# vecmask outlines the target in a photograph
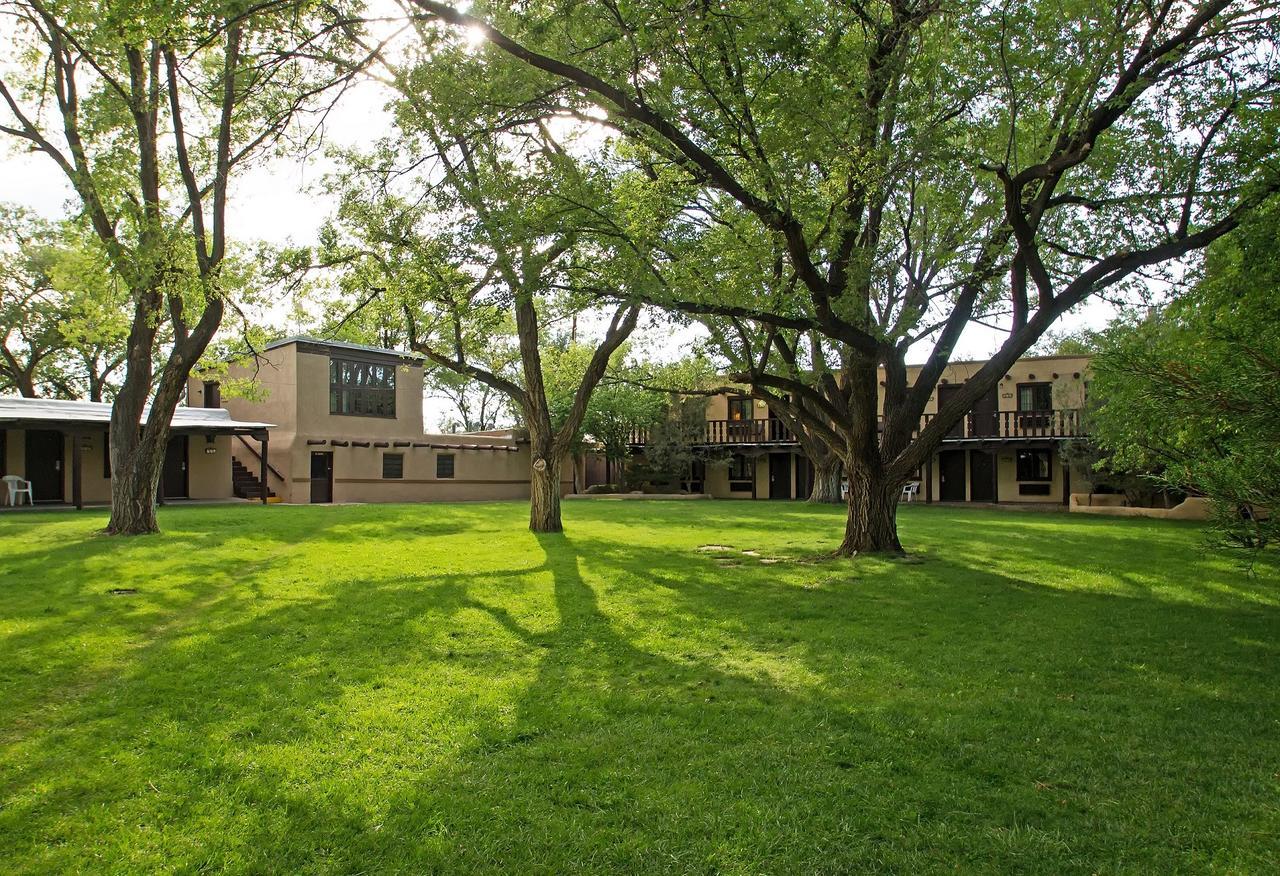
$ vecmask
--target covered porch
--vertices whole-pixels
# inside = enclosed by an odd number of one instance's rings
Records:
[[[30,483],[33,507],[82,507],[110,503],[111,477],[109,430],[111,411],[110,403],[0,397],[0,475],[14,475]],[[233,420],[226,409],[179,407],[175,412],[159,486],[160,501],[233,501],[231,441],[237,436],[248,436],[258,441],[263,451],[261,479],[265,482],[271,424]],[[9,501],[8,487],[0,489],[0,501],[7,510],[17,510]]]

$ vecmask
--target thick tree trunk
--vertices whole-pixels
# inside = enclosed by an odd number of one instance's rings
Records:
[[[840,556],[854,556],[866,554],[883,554],[900,555],[904,554],[896,529],[896,513],[902,484],[887,480],[880,474],[860,465],[851,465],[846,467],[850,485],[847,501],[848,513],[844,538],[835,555]]]
[[[838,458],[833,454],[814,466],[814,480],[808,501],[812,503],[831,504],[842,504],[841,487],[842,468]]]
[[[164,442],[157,441],[154,431],[148,434],[135,426],[119,428],[113,421],[110,436],[112,502],[110,519],[105,532],[112,535],[136,535],[156,533],[159,529],[155,511],[160,472],[169,430],[164,430]]]
[[[530,530],[534,532],[562,532],[563,528],[561,517],[560,464],[548,459],[545,469],[540,470],[536,467],[532,470],[531,485]]]
[[[534,532],[562,532],[560,481],[561,455],[551,440],[531,430],[531,481],[530,530]]]

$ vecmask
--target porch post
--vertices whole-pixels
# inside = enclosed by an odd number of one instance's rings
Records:
[[[268,461],[269,439],[269,432],[264,430],[261,434],[261,465],[260,472],[261,494],[261,505],[268,505]]]
[[[1063,487],[1062,488],[1062,504],[1069,507],[1070,491],[1070,475],[1069,464],[1066,460],[1062,460]]]
[[[78,509],[83,509],[82,481],[82,436],[73,432],[71,436],[72,444],[72,496],[74,507]]]
[[[933,455],[931,452],[926,461],[925,468],[925,500],[926,504],[932,503],[933,499],[932,489],[933,471]]]

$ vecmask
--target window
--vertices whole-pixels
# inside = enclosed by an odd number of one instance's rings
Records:
[[[752,420],[752,399],[748,397],[731,397],[728,402],[728,417],[731,421]]]
[[[454,478],[455,472],[455,457],[451,454],[441,454],[436,456],[436,477],[442,479],[449,479]]]
[[[104,479],[111,479],[111,458],[109,432],[103,432],[103,475]]]
[[[396,414],[395,399],[395,365],[333,358],[330,362],[330,414],[337,414],[394,418]]]
[[[1052,383],[1030,383],[1028,384],[1019,384],[1017,388],[1017,407],[1019,411],[1033,411],[1040,412],[1053,410],[1052,391]]]
[[[754,474],[752,461],[740,454],[734,454],[731,458],[729,470],[730,492],[752,492]]]
[[[1017,452],[1016,461],[1017,481],[1052,481],[1049,450],[1021,450]]]
[[[203,381],[203,404],[204,408],[217,408],[221,407],[220,394],[220,383],[217,381]]]
[[[1032,434],[1045,434],[1051,424],[1053,418],[1052,383],[1029,383],[1017,385],[1017,408],[1020,413],[1018,423],[1020,432]]]
[[[399,479],[403,477],[403,465],[404,455],[400,453],[384,453],[382,459],[382,477],[385,479]]]

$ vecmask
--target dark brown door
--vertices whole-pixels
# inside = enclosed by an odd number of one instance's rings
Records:
[[[997,502],[995,454],[984,451],[972,450],[969,455],[970,478],[969,491],[969,500],[977,502]]]
[[[790,499],[792,483],[791,470],[791,453],[770,453],[769,458],[769,494],[771,499]]]
[[[64,437],[62,432],[50,430],[27,430],[25,434],[25,470],[22,475],[32,484],[32,497],[34,502],[55,502],[64,500],[63,480],[64,450]]]
[[[962,387],[959,385],[949,384],[947,385],[939,385],[938,390],[938,403],[939,411]],[[964,436],[964,421],[962,417],[948,432],[946,437],[959,438]]]
[[[184,435],[171,436],[166,449],[161,481],[161,498],[187,498],[189,494],[188,481],[188,436]]]
[[[961,450],[952,450],[939,452],[940,488],[940,501],[966,501],[966,491],[965,452]]]
[[[998,387],[993,386],[987,393],[981,396],[971,409],[970,416],[970,435],[978,437],[992,437],[998,435]]]
[[[795,494],[797,498],[807,498],[811,495],[814,477],[814,467],[811,461],[806,457],[798,457],[796,467],[796,489]]]
[[[313,452],[311,454],[311,473],[310,477],[311,503],[332,503],[333,491],[333,452]]]

